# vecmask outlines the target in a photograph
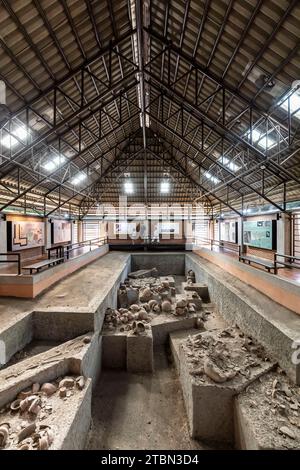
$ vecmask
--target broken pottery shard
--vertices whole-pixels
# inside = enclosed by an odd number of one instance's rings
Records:
[[[32,386],[32,393],[34,394],[39,392],[40,388],[40,384],[38,383],[34,383]]]
[[[0,425],[0,448],[2,448],[5,446],[9,436],[9,425],[8,423],[4,423]]]
[[[31,424],[27,426],[18,433],[18,443],[30,436],[35,432],[36,428],[36,424],[34,423]]]
[[[47,450],[49,446],[49,445],[48,441],[47,436],[44,436],[39,439],[39,444],[38,446],[39,450]]]
[[[65,398],[66,397],[66,393],[67,391],[66,387],[61,387],[59,390],[59,395],[61,398]]]
[[[31,404],[29,408],[29,412],[33,414],[35,414],[37,415],[41,408],[40,405],[41,402],[39,398],[36,398]]]
[[[63,387],[68,388],[73,388],[74,384],[74,380],[71,378],[65,377],[67,378],[62,379],[59,383],[59,388]]]
[[[215,382],[220,383],[222,383],[226,381],[227,380],[227,376],[224,374],[222,374],[220,370],[208,359],[206,359],[204,363],[204,370],[205,374]]]
[[[145,332],[145,326],[143,322],[133,322],[133,333],[137,335],[141,334]]]
[[[295,435],[293,431],[289,428],[286,426],[282,426],[279,430],[282,434],[287,436],[292,439],[295,439]]]
[[[20,409],[20,405],[21,401],[20,399],[17,399],[15,400],[11,403],[10,408],[12,411],[16,411]]]
[[[204,327],[204,323],[202,319],[201,318],[197,318],[196,320],[196,324],[195,325],[197,329],[203,329]]]
[[[78,390],[82,390],[84,388],[85,384],[85,378],[82,376],[80,376],[76,378],[76,386],[80,389]]]

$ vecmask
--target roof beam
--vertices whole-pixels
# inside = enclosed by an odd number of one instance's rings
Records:
[[[185,144],[188,145],[196,151],[197,151],[206,158],[226,172],[228,174],[235,177],[241,184],[257,194],[259,196],[264,199],[282,212],[286,212],[284,208],[280,206],[270,199],[263,194],[248,183],[244,181],[241,177],[232,172],[228,167],[224,166],[221,162],[214,160],[214,158],[200,149],[198,148],[175,131],[161,122],[161,121],[154,116],[148,113],[152,121],[155,121],[160,126],[167,131],[171,133],[178,138]],[[217,190],[217,187],[214,191],[214,195]]]

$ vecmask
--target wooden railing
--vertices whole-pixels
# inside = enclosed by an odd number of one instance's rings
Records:
[[[4,256],[7,257],[14,256],[18,258],[16,259],[0,259],[0,263],[16,263],[17,265],[18,275],[21,275],[21,254],[19,253],[0,253],[0,257]]]
[[[56,257],[64,257],[69,260],[70,254],[70,253],[79,249],[83,247],[88,246],[89,247],[89,251],[92,251],[92,246],[95,245],[101,246],[107,243],[107,237],[100,237],[102,238],[97,238],[80,242],[72,243],[74,244],[61,245],[55,246],[47,249],[48,253],[48,257],[50,260],[51,256],[51,253],[54,252]]]
[[[193,242],[196,244],[205,245],[203,246],[208,245],[210,250],[213,251],[213,247],[217,247],[221,250],[227,250],[236,253],[238,256],[239,250],[239,245],[229,242],[216,240],[212,239],[208,239],[196,237]]]
[[[274,273],[277,274],[279,268],[293,268],[300,269],[300,257],[283,254],[278,253],[274,253],[274,264],[275,270],[274,268]]]

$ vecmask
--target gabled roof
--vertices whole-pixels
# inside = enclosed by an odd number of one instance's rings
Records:
[[[288,200],[300,199],[299,131],[298,92],[300,68],[300,2],[279,0],[185,1],[131,0],[127,1],[57,0],[1,0],[0,5],[0,79],[6,84],[6,103],[0,107],[1,134],[0,139],[0,211],[13,205],[37,210],[48,215],[60,209],[84,214],[97,203],[103,201],[117,203],[119,194],[123,192],[124,173],[130,174],[136,191],[128,200],[150,203],[204,201],[208,207],[218,204],[241,213],[245,204],[266,202],[283,211]],[[170,194],[160,194],[160,183],[167,173],[172,184]]]

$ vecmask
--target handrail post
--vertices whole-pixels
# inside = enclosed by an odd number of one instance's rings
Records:
[[[278,272],[277,263],[277,253],[274,253],[274,273],[276,276]]]

